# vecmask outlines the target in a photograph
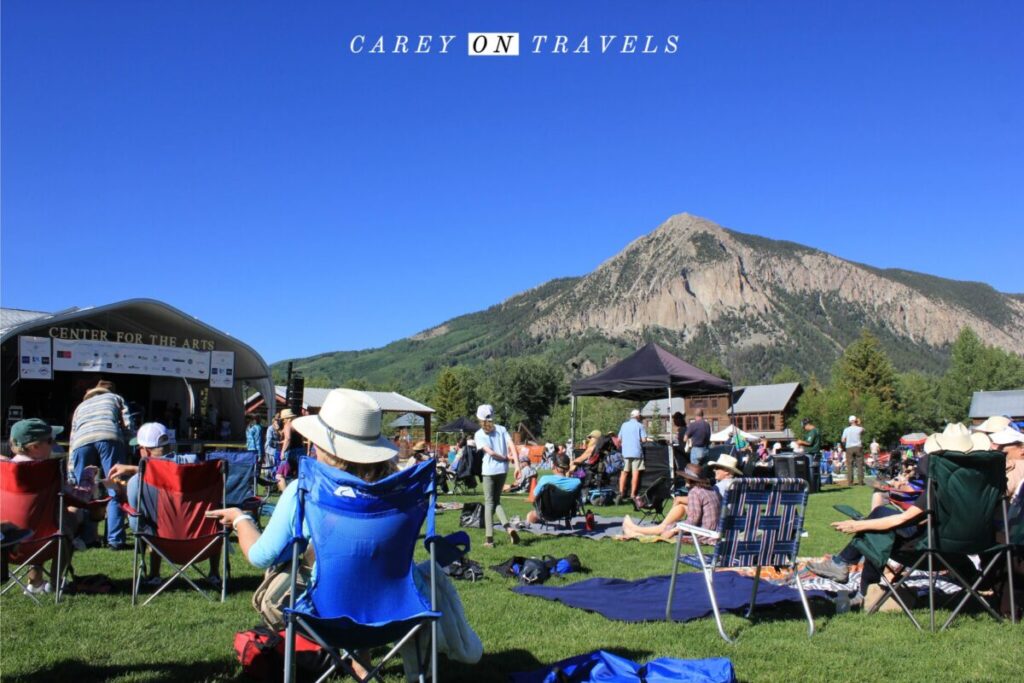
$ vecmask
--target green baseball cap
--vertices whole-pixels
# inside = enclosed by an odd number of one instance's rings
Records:
[[[37,418],[30,418],[19,421],[12,426],[10,438],[14,445],[18,447],[23,447],[29,444],[46,440],[53,438],[55,433],[48,423],[41,419]]]

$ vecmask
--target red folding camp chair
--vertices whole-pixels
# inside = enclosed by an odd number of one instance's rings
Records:
[[[186,572],[191,568],[205,580],[207,576],[197,564],[221,552],[221,602],[225,599],[228,574],[227,529],[214,520],[205,516],[208,511],[224,507],[226,482],[224,462],[220,460],[191,464],[179,464],[172,460],[146,458],[141,461],[139,472],[141,483],[137,500],[125,505],[126,512],[138,520],[134,549],[133,568],[132,605],[136,605],[142,578],[142,552],[147,547],[172,566],[174,571],[142,604],[147,604],[180,577],[207,599],[212,599]]]
[[[19,587],[38,604],[42,604],[35,595],[27,591],[24,576],[32,566],[41,566],[53,588],[55,603],[60,601],[65,565],[70,555],[70,542],[63,534],[63,517],[64,501],[63,486],[66,460],[52,459],[46,461],[17,463],[8,461],[0,462],[0,519],[33,533],[9,552],[9,561],[18,564],[10,573],[8,582],[0,593],[5,593],[15,586]],[[46,569],[46,563],[56,558],[57,576]]]

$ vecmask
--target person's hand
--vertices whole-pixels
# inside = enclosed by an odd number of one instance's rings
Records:
[[[117,479],[132,475],[138,470],[135,466],[124,464],[114,464],[107,473],[107,479]]]
[[[848,534],[856,534],[862,530],[862,522],[857,520],[843,520],[841,521],[833,522],[831,526],[838,531]]]
[[[244,514],[242,510],[236,507],[233,508],[219,509],[208,511],[205,516],[209,518],[216,518],[222,525],[230,527],[240,516]]]

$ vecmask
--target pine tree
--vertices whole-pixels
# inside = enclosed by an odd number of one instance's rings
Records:
[[[437,377],[432,392],[432,406],[436,410],[435,419],[438,420],[438,425],[442,425],[461,416],[466,412],[467,404],[467,396],[459,377],[451,368],[445,368]]]
[[[848,393],[851,399],[872,396],[878,399],[883,405],[894,409],[898,408],[898,398],[896,376],[892,363],[882,348],[877,338],[867,330],[863,330],[859,339],[848,347],[835,365],[833,384]]]

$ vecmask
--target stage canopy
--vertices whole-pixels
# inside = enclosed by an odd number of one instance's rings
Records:
[[[618,363],[592,376],[572,383],[570,392],[575,396],[602,396],[640,401],[662,398],[671,390],[672,396],[685,396],[730,393],[731,386],[728,381],[714,376],[684,361],[652,342]]]

